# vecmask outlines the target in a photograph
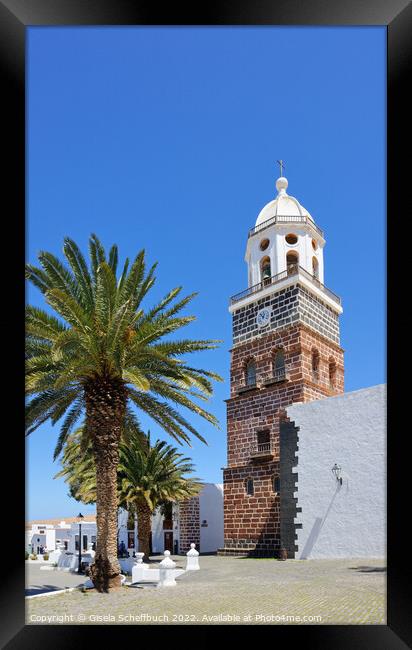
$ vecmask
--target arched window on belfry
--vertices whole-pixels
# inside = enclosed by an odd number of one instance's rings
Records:
[[[297,252],[295,251],[289,251],[287,254],[286,258],[287,268],[287,273],[290,275],[297,273],[299,264],[299,257]]]
[[[270,259],[267,255],[261,260],[260,264],[261,272],[261,281],[265,284],[270,282],[271,276],[271,264]]]
[[[319,371],[319,363],[320,359],[318,350],[314,349],[312,351],[312,377],[313,381],[319,381],[320,376]]]
[[[319,266],[318,261],[316,257],[313,257],[312,260],[312,269],[313,275],[317,280],[319,277]]]
[[[247,386],[252,386],[256,385],[256,364],[254,360],[255,359],[251,359],[246,363],[245,370],[245,382]]]

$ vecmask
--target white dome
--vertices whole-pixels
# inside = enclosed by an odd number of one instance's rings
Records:
[[[296,198],[287,194],[286,190],[288,186],[288,180],[284,177],[279,177],[276,182],[276,187],[278,191],[276,198],[265,205],[259,214],[256,221],[256,226],[261,224],[277,215],[282,216],[306,216],[313,221],[313,219],[310,214],[299,202]]]

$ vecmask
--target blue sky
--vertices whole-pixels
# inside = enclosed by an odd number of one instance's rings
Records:
[[[122,260],[145,247],[148,263],[158,261],[157,280],[148,306],[179,284],[186,292],[199,291],[190,311],[198,317],[185,331],[190,337],[224,339],[219,349],[192,356],[192,362],[220,373],[226,381],[218,385],[208,408],[221,420],[219,431],[192,416],[210,445],[194,441],[192,449],[182,448],[195,462],[198,476],[209,482],[222,482],[221,467],[226,464],[225,403],[228,393],[231,330],[228,297],[248,286],[244,256],[247,234],[262,206],[274,197],[278,158],[285,159],[289,194],[296,196],[325,232],[325,284],[342,297],[341,343],[345,351],[345,391],[349,391],[385,382],[385,210],[386,32],[384,27],[275,27],[28,28],[27,75],[27,260],[35,264],[37,251],[48,250],[60,256],[64,236],[70,236],[86,251],[89,234],[95,231],[106,246],[118,243]],[[51,460],[58,430],[45,423],[27,441],[27,518],[67,516],[94,511],[69,499],[64,481],[51,478],[60,467]],[[42,297],[32,288],[27,295],[32,304],[43,305]],[[141,418],[154,436],[164,437],[155,425]]]

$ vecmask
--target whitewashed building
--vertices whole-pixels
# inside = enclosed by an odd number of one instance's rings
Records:
[[[185,553],[190,549],[190,544],[194,542],[200,553],[214,553],[223,544],[223,484],[205,483],[199,495],[186,500],[171,504],[170,512],[165,515],[158,508],[152,516],[152,525],[151,546],[153,554],[162,553],[167,550],[174,554]],[[119,544],[122,540],[127,548],[137,548],[137,522],[133,529],[128,524],[128,514],[124,511],[119,514]]]
[[[205,483],[199,495],[178,503],[171,504],[170,508],[164,515],[159,508],[154,513],[152,519],[151,550],[153,554],[162,554],[166,549],[175,554],[186,553],[193,542],[201,553],[214,553],[223,544],[223,484]],[[79,547],[79,522],[75,517],[60,523],[66,526],[56,526],[55,519],[37,523],[38,529],[31,529],[26,541],[26,550],[32,551],[27,546],[29,538],[34,540],[33,551],[37,552],[42,544],[49,551],[55,550],[60,542],[63,544],[59,547],[76,554]],[[119,509],[118,522],[118,541],[119,545],[123,542],[126,548],[138,549],[138,529],[137,524],[124,509]],[[95,548],[97,533],[95,515],[88,515],[81,521],[81,544],[82,552]]]
[[[41,550],[46,551],[53,551],[60,546],[67,549],[68,547],[70,535],[70,524],[65,520],[43,520],[45,521],[27,522],[25,534],[25,548],[27,552],[39,554]]]
[[[291,557],[296,559],[386,557],[386,385],[377,385],[326,399],[292,405],[287,408],[287,419],[280,425],[280,491],[281,543]]]

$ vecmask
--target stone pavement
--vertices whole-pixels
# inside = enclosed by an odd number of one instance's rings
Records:
[[[283,562],[271,559],[252,559],[211,556],[200,556],[200,571],[186,573],[177,580],[178,586],[160,589],[152,586],[140,587],[123,587],[115,593],[101,594],[91,591],[84,593],[77,591],[65,594],[26,600],[26,624],[262,624],[386,624],[386,570],[384,561],[375,559],[315,560],[288,560]],[[174,556],[178,567],[184,568],[186,558]]]
[[[61,589],[75,587],[83,584],[85,580],[84,576],[79,577],[75,574],[65,571],[45,570],[41,570],[39,564],[32,564],[26,561],[26,596],[38,594]]]

